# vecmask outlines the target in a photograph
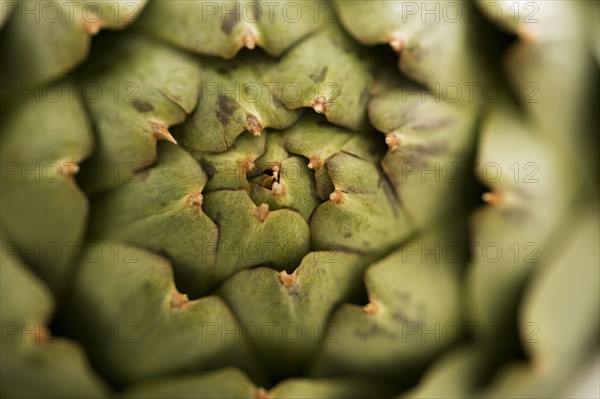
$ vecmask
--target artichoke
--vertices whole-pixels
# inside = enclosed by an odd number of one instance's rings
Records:
[[[81,1],[9,0],[0,2],[1,308],[1,397],[80,398],[387,398],[597,396],[600,319],[598,148],[596,110],[599,101],[598,2],[579,1],[532,2],[476,0],[463,2],[347,1]]]

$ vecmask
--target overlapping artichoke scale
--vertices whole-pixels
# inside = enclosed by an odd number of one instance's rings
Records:
[[[483,323],[497,323],[507,336],[516,332],[516,307],[530,272],[539,266],[540,259],[551,249],[558,234],[558,226],[566,221],[568,209],[574,201],[575,191],[572,187],[577,185],[577,176],[572,173],[571,166],[542,134],[522,120],[518,113],[507,106],[502,106],[490,113],[484,123],[479,151],[477,172],[480,178],[492,190],[483,197],[489,204],[474,214],[472,218],[474,247],[473,264],[466,279],[469,294],[468,311],[472,320]]]
[[[0,124],[0,156],[2,160],[2,188],[0,192],[1,213],[4,227],[10,236],[11,241],[5,251],[21,254],[27,263],[49,286],[56,295],[60,296],[81,248],[89,210],[88,199],[81,191],[75,181],[80,162],[92,152],[94,140],[81,98],[71,82],[64,81],[33,93],[12,106],[2,117]]]
[[[97,34],[100,29],[122,29],[133,22],[145,6],[146,0],[99,2],[88,0],[73,2],[58,2],[19,0],[4,3],[0,14],[0,53],[3,61],[0,70],[7,82],[31,85],[49,82],[62,77],[87,58],[90,46],[91,36]]]
[[[426,366],[444,350],[463,339],[462,314],[461,272],[468,259],[469,253],[465,226],[459,223],[440,228],[409,240],[399,249],[369,267],[364,277],[370,302],[362,308],[355,305],[344,305],[335,312],[330,320],[335,341],[323,340],[309,372],[310,376],[350,375],[370,375],[377,378],[386,378],[405,383],[413,382]]]
[[[55,306],[50,290],[21,262],[18,255],[4,251],[7,240],[4,232],[0,231],[0,239],[3,249],[0,271],[1,293],[0,320],[2,327],[2,340],[0,344],[2,355],[0,359],[1,380],[0,389],[2,396],[11,397],[32,397],[51,396],[69,398],[79,398],[83,397],[96,398],[106,397],[111,390],[91,368],[85,354],[76,342],[53,336],[47,325]]]
[[[231,59],[243,48],[254,49],[257,45],[273,56],[279,56],[289,47],[321,26],[332,12],[320,17],[328,8],[326,4],[303,2],[284,1],[276,3],[262,0],[230,0],[212,3],[199,0],[177,0],[166,2],[151,2],[140,19],[139,26],[149,33],[169,42],[178,47],[201,54]]]
[[[198,61],[195,57],[146,38],[134,32],[121,35],[115,44],[108,35],[100,42],[81,72],[81,90],[86,94],[86,103],[97,134],[97,150],[82,168],[81,184],[87,192],[93,194],[115,188],[132,178],[133,174],[151,165],[156,160],[156,144],[158,140],[175,141],[168,129],[172,125],[183,122],[196,106],[200,85],[200,69]]]
[[[216,296],[207,296],[197,300],[191,300],[175,288],[172,271],[168,261],[135,245],[113,241],[88,242],[95,250],[95,255],[82,260],[73,285],[72,297],[78,299],[69,303],[68,318],[74,326],[92,326],[94,331],[74,328],[72,332],[82,343],[94,364],[112,383],[121,386],[143,380],[191,370],[208,370],[233,364],[245,370],[257,381],[265,382],[265,377],[248,351],[245,341],[240,338],[240,326],[223,301]]]

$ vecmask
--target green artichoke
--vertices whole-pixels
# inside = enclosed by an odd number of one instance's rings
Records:
[[[599,179],[596,108],[600,102],[599,2],[576,1],[532,2],[478,0],[459,2],[362,1],[166,0],[75,1],[5,0],[0,2],[0,93],[1,395],[7,398],[377,398],[597,396],[598,334],[600,330]]]

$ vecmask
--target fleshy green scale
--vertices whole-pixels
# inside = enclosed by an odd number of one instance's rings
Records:
[[[203,208],[205,212],[219,227],[219,234],[215,256],[214,273],[216,282],[220,283],[237,271],[255,266],[267,264],[278,270],[293,270],[309,250],[310,231],[306,222],[297,212],[285,209],[270,211],[268,205],[264,204],[256,206],[245,191],[234,191],[224,190],[205,194]]]
[[[597,133],[586,114],[593,108],[592,104],[597,101],[589,87],[598,84],[598,66],[590,52],[583,27],[598,24],[598,17],[594,23],[584,20],[578,9],[588,2],[582,1],[543,2],[511,6],[509,2],[492,2],[478,0],[479,6],[493,23],[517,36],[516,40],[507,50],[504,62],[504,69],[514,92],[533,127],[560,148],[565,164],[579,169],[573,177],[583,181],[584,186],[592,184],[598,179],[598,171],[589,167],[597,160],[596,145],[590,145],[590,137],[594,137]],[[491,11],[498,8],[501,12]],[[566,75],[569,79],[560,79]],[[598,43],[596,34],[596,48]]]
[[[469,270],[466,284],[468,295],[466,306],[470,319],[482,323],[496,323],[504,328],[507,333],[514,330],[516,307],[531,270],[536,269],[541,258],[553,245],[550,239],[557,234],[555,230],[566,218],[566,213],[573,198],[575,179],[569,176],[570,166],[564,163],[550,142],[546,141],[542,134],[521,119],[517,113],[504,104],[488,114],[483,124],[476,167],[476,172],[482,182],[492,190],[482,197],[489,204],[472,214],[473,243],[473,264]]]
[[[474,7],[467,3],[422,3],[380,0],[372,1],[359,0],[357,1],[337,1],[340,21],[346,30],[363,44],[371,46],[379,44],[388,44],[400,54],[399,67],[406,75],[436,91],[443,93],[447,85],[457,85],[462,88],[466,84],[481,81],[477,51],[474,45],[475,34],[473,19]]]
[[[49,286],[55,294],[59,295],[71,271],[71,266],[77,260],[85,231],[89,208],[88,200],[75,183],[75,175],[79,169],[79,163],[92,152],[94,145],[92,131],[79,95],[70,85],[64,83],[55,85],[55,91],[37,92],[19,104],[15,104],[0,120],[0,157],[2,161],[2,187],[0,191],[1,211],[4,227],[27,263]],[[58,100],[51,100],[56,93]]]
[[[291,45],[319,27],[326,19],[319,16],[319,9],[324,16],[326,7],[317,2],[291,1],[275,2],[264,0],[252,0],[209,2],[198,0],[176,0],[167,2],[151,2],[140,21],[140,26],[145,30],[179,47],[201,54],[232,58],[243,48],[254,49],[257,45],[273,56],[279,56]]]
[[[370,375],[381,378],[394,378],[406,382],[417,376],[437,355],[460,339],[461,311],[462,296],[461,291],[461,271],[468,258],[466,229],[459,225],[453,228],[448,227],[429,232],[405,243],[403,247],[368,268],[364,277],[370,303],[363,307],[346,304],[341,306],[330,318],[331,326],[335,327],[337,342],[323,341],[309,375],[320,376],[347,374]]]
[[[74,2],[53,2],[33,0],[4,1],[0,14],[0,57],[3,61],[0,70],[7,82],[15,83],[22,82],[26,84],[43,83],[62,77],[87,58],[91,40],[90,36],[97,34],[99,30],[104,28],[119,30],[132,23],[145,6],[146,0],[121,0],[109,2],[85,0]]]
[[[87,104],[97,133],[98,149],[82,170],[82,183],[87,191],[94,193],[114,188],[131,178],[134,173],[151,165],[156,160],[156,144],[158,140],[175,141],[168,130],[169,126],[182,122],[195,107],[200,87],[200,68],[197,60],[189,55],[141,37],[129,34],[124,37],[120,35],[116,43],[108,39],[99,46],[82,72],[82,90],[87,96]]]
[[[469,398],[491,374],[494,362],[492,354],[485,348],[466,344],[453,349],[445,354],[425,372],[417,386],[401,395],[398,399],[403,398],[428,399]]]
[[[191,149],[210,152],[222,152],[233,146],[237,137],[242,134],[261,135],[265,128],[286,129],[298,119],[299,111],[288,110],[271,94],[269,86],[264,83],[264,69],[271,64],[266,57],[253,54],[245,54],[234,61],[202,60],[202,82],[197,108],[184,126],[183,130],[185,142]]]
[[[582,206],[579,210],[571,213],[573,220],[564,224],[565,228],[556,246],[541,257],[539,266],[533,271],[531,279],[520,303],[517,316],[519,339],[526,354],[527,360],[513,361],[499,371],[490,382],[475,393],[473,397],[506,398],[533,397],[551,397],[562,391],[566,397],[575,397],[574,393],[568,391],[569,385],[582,376],[582,359],[591,359],[589,351],[596,344],[599,329],[598,311],[600,280],[598,269],[599,260],[597,251],[593,254],[586,252],[590,247],[595,247],[600,237],[598,210]]]
[[[600,301],[600,275],[598,266],[600,262],[598,251],[586,252],[589,248],[595,247],[600,236],[599,228],[600,224],[597,209],[589,209],[584,215],[577,215],[577,223],[571,224],[574,228],[571,233],[565,235],[566,241],[556,253],[556,257],[546,257],[544,267],[536,269],[528,290],[523,299],[519,315],[521,339],[536,371],[551,374],[556,371],[575,370],[578,361],[588,355],[589,350],[597,341],[600,324],[598,317],[598,305]]]
[[[203,374],[174,377],[140,383],[124,391],[121,397],[129,399],[152,399],[150,398],[161,399],[167,398],[180,399],[189,398],[192,391],[197,398],[228,399],[234,398],[245,399],[257,399],[256,386],[244,373],[237,369],[233,368],[227,368],[214,371],[210,371]]]
[[[219,238],[218,227],[203,213],[203,189],[207,180],[207,176],[200,167],[186,151],[170,143],[159,144],[157,163],[152,167],[137,173],[132,178],[117,189],[96,197],[93,202],[93,210],[90,226],[90,236],[99,239],[114,239],[126,242],[131,242],[165,255],[173,262],[175,278],[183,291],[195,295],[206,293],[213,283],[216,271],[214,267],[215,247]]]
[[[305,39],[286,53],[279,62],[267,71],[265,77],[267,83],[272,89],[275,97],[289,109],[308,107],[313,108],[316,112],[324,114],[331,123],[354,130],[358,130],[366,125],[366,107],[369,94],[369,86],[372,81],[371,63],[367,54],[361,54],[360,48],[340,29],[330,24]]]
[[[404,90],[390,83],[386,91],[374,97],[369,106],[369,118],[375,128],[386,134],[385,140],[389,149],[382,161],[383,170],[389,178],[398,195],[403,208],[417,227],[424,228],[450,215],[467,211],[469,206],[469,184],[473,184],[472,173],[473,167],[471,157],[474,152],[477,114],[477,105],[470,103],[452,104],[444,101],[435,95],[422,90]]]
[[[216,296],[207,296],[197,300],[191,300],[175,288],[171,267],[167,260],[133,245],[110,241],[88,242],[89,256],[83,259],[74,282],[73,297],[68,314],[74,328],[73,332],[83,344],[95,365],[110,381],[120,386],[147,379],[157,378],[178,372],[208,370],[235,364],[260,381],[265,378],[253,361],[241,336],[239,325],[223,301]],[[95,331],[90,332],[76,326],[93,326]]]
[[[332,325],[328,323],[328,319],[335,306],[345,302],[358,300],[362,291],[362,277],[369,261],[357,255],[335,251],[321,251],[307,254],[298,268],[291,275],[284,271],[280,272],[264,267],[240,271],[224,283],[219,293],[232,309],[246,332],[249,341],[253,343],[263,363],[267,365],[271,375],[282,377],[301,373],[314,355],[320,341],[338,342],[336,331],[328,335],[327,331]]]
[[[330,157],[325,165],[335,189],[330,195],[330,199],[317,207],[310,220],[312,245],[314,249],[338,249],[367,254],[383,253],[398,245],[414,231],[414,227],[406,215],[392,188],[375,161],[362,158],[346,152],[341,152]],[[368,143],[362,138],[356,140],[367,147]]]
[[[1,298],[0,303],[0,320],[2,327],[0,366],[0,392],[3,397],[27,397],[102,398],[109,394],[109,389],[94,372],[88,363],[85,354],[77,344],[65,339],[54,337],[46,326],[54,309],[54,301],[47,287],[21,263],[18,256],[12,250],[1,230],[2,260],[0,267]]]
[[[124,392],[122,398],[152,398],[161,399],[167,397],[177,399],[189,398],[192,392],[194,398],[227,399],[233,398],[248,399],[288,399],[292,398],[315,399],[359,399],[368,397],[389,398],[393,396],[393,389],[368,379],[356,378],[314,379],[298,378],[286,379],[269,390],[262,387],[258,387],[241,372],[237,369],[229,368],[196,375],[192,375],[168,378],[157,381],[142,383]]]

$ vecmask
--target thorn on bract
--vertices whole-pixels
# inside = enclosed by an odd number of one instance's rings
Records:
[[[177,144],[177,142],[174,138],[169,131],[167,126],[165,124],[158,122],[151,122],[152,130],[154,137],[158,139],[159,140],[166,140],[173,143],[173,144]]]
[[[252,115],[247,115],[246,120],[246,129],[254,136],[260,136],[263,130],[263,127],[261,123],[256,116]]]
[[[273,164],[272,163],[271,169],[273,173],[273,179],[276,181],[280,180],[279,179],[279,177],[280,165],[277,163]]]
[[[35,331],[34,337],[35,343],[39,344],[43,344],[48,343],[52,341],[51,337],[52,335],[50,329],[46,327],[41,327],[43,328],[36,328]]]
[[[367,314],[370,315],[375,315],[378,311],[380,307],[377,301],[373,300],[371,300],[370,303],[369,303],[363,307],[363,311]]]
[[[84,29],[89,35],[94,36],[101,30],[101,23],[99,18],[97,18],[93,21],[89,20],[87,17],[84,23]]]
[[[311,157],[307,166],[310,169],[318,169],[322,166],[323,162],[320,158],[316,157]]]
[[[277,182],[273,182],[271,190],[273,194],[277,196],[281,196],[284,195],[285,191],[284,185],[281,183]]]
[[[245,159],[241,161],[241,167],[244,172],[251,171],[255,169],[255,165],[253,161],[250,159]]]
[[[504,199],[504,195],[500,192],[496,191],[491,191],[493,192],[489,192],[482,194],[482,200],[487,203],[493,206],[498,206],[502,204]]]
[[[256,45],[257,41],[257,38],[255,33],[249,30],[247,30],[242,36],[242,42],[244,46],[245,47],[249,49],[254,49]]]
[[[264,203],[262,204],[256,208],[255,212],[257,217],[260,222],[264,222],[269,213],[269,205]]]
[[[61,171],[61,175],[64,179],[69,180],[78,173],[80,169],[79,165],[75,162],[71,161],[64,161],[59,163],[60,171]]]
[[[390,46],[398,53],[399,53],[404,49],[405,49],[408,42],[408,38],[406,34],[401,32],[394,32],[390,37],[388,41]]]
[[[386,135],[385,142],[388,147],[391,151],[395,151],[400,148],[400,147],[402,143],[400,137],[395,133],[390,133]]]
[[[261,387],[259,387],[255,390],[254,399],[270,399],[271,397],[267,390]]]
[[[326,98],[323,96],[317,96],[310,105],[315,111],[316,112],[320,114],[326,113],[328,110],[328,106]]]
[[[527,43],[532,43],[536,41],[536,38],[534,33],[533,33],[531,28],[522,26],[517,30],[517,34],[519,38],[523,41]]]
[[[278,277],[279,281],[282,285],[288,289],[295,283],[296,279],[295,274],[289,274],[284,270],[279,273]]]
[[[171,308],[180,308],[184,306],[185,304],[189,302],[188,296],[185,294],[180,293],[176,291],[171,295],[171,299],[170,302]]]
[[[342,203],[343,199],[343,194],[342,192],[338,190],[334,190],[330,195],[329,198],[332,203],[337,205],[338,204]]]
[[[188,198],[188,202],[192,207],[199,208],[202,206],[203,202],[203,197],[201,193],[193,193],[195,194],[191,194]]]

